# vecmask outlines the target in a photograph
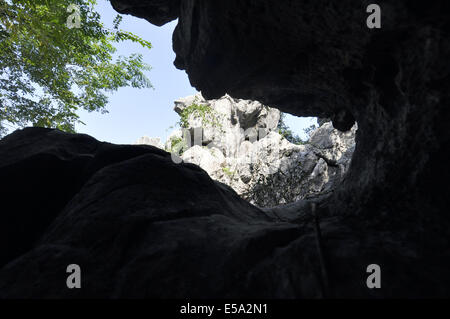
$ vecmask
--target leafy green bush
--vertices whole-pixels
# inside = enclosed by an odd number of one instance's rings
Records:
[[[166,151],[168,151],[172,153],[174,153],[180,156],[183,154],[187,147],[185,140],[182,138],[177,137],[173,137],[170,141],[170,149]]]
[[[216,112],[213,110],[209,104],[204,104],[198,103],[198,99],[195,98],[194,102],[190,105],[181,111],[180,117],[180,121],[177,123],[183,128],[188,128],[189,124],[189,119],[191,115],[201,118],[204,125],[208,124],[219,127],[221,126],[219,121],[218,121]]]

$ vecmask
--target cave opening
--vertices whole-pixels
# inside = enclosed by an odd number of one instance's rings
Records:
[[[342,132],[334,128],[330,119],[311,117],[297,117],[256,101],[237,99],[227,95],[218,99],[206,100],[200,92],[193,96],[189,96],[175,101],[174,109],[180,116],[179,125],[169,136],[163,148],[172,154],[172,159],[177,163],[185,162],[198,165],[214,180],[230,186],[241,198],[261,208],[269,208],[332,192],[343,179],[349,167],[355,146],[356,125],[347,132]],[[151,144],[152,138],[140,138],[142,144]]]

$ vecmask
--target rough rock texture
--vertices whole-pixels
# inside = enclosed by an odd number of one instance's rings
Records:
[[[281,113],[276,109],[265,106],[258,102],[234,99],[227,95],[217,100],[205,100],[200,93],[196,95],[177,100],[175,104],[175,111],[181,115],[194,103],[207,106],[209,111],[206,115],[196,109],[184,115],[186,119],[184,142],[182,130],[178,130],[172,133],[165,144],[167,151],[177,151],[171,146],[183,140],[184,150],[181,156],[181,160],[198,165],[208,173],[210,177],[231,187],[243,198],[260,207],[271,207],[292,202],[309,197],[329,192],[337,186],[344,176],[349,166],[355,145],[354,141],[356,126],[347,132],[341,132],[333,128],[330,122],[324,123],[311,134],[310,144],[298,145],[291,143],[280,135],[277,128]],[[137,143],[162,147],[159,140],[142,137]]]
[[[264,212],[241,199],[231,188],[211,180],[205,171],[192,164],[175,164],[168,153],[152,146],[138,145],[129,146],[101,143],[86,135],[75,135],[47,129],[29,128],[14,133],[0,140],[0,166],[2,205],[0,229],[1,239],[0,298],[111,297],[241,297],[245,296],[292,297],[297,287],[289,278],[293,276],[311,283],[301,288],[305,295],[320,296],[317,273],[317,261],[310,236],[300,239],[302,228],[268,211]],[[303,245],[311,254],[305,262],[312,272],[295,275],[298,262],[285,257],[289,243],[296,250]],[[77,263],[82,269],[82,289],[66,289],[66,266]],[[278,264],[278,270],[267,265]]]
[[[183,0],[171,11],[172,1],[148,0],[144,9],[138,1],[112,0],[113,5],[160,24],[179,17],[174,37],[177,66],[186,70],[192,83],[209,98],[217,98],[227,93],[236,98],[256,100],[299,116],[331,117],[335,128],[346,130],[358,122],[357,143],[350,168],[343,183],[332,194],[315,199],[325,261],[320,263],[315,238],[318,233],[309,214],[309,202],[303,201],[269,210],[262,211],[246,204],[228,188],[215,182],[195,166],[178,166],[151,147],[111,147],[115,149],[86,172],[96,172],[76,190],[73,182],[56,185],[52,182],[64,172],[73,174],[74,168],[55,170],[44,160],[26,159],[30,151],[59,144],[56,140],[35,132],[16,133],[1,141],[2,202],[17,205],[8,211],[2,210],[2,232],[36,231],[30,221],[36,213],[61,211],[53,221],[37,242],[12,236],[7,264],[0,270],[0,297],[68,296],[275,297],[450,297],[450,224],[449,211],[450,109],[450,63],[450,4],[447,0],[425,1],[413,0],[379,1],[382,11],[382,29],[370,30],[365,26],[367,1],[342,0],[293,1]],[[65,287],[65,265],[79,261],[85,268],[85,289],[68,291]],[[83,136],[70,135],[59,156],[63,163],[92,153],[82,147],[77,151]],[[367,266],[373,262],[382,266],[382,288],[369,290],[365,284]],[[20,138],[20,134],[35,136],[35,144]],[[5,197],[5,176],[12,187]],[[56,202],[52,191],[63,193]],[[114,158],[115,164],[99,165]],[[329,276],[320,276],[324,268]],[[25,202],[23,196],[36,200]],[[33,199],[33,190],[40,195]]]
[[[131,14],[143,18],[156,25],[160,26],[177,18],[179,14],[179,10],[181,1],[179,0],[132,0],[124,2],[111,1],[112,7],[120,13]]]
[[[342,229],[339,235],[327,237],[331,259],[348,260],[358,255],[356,247],[344,253],[332,249],[345,241],[350,245],[349,238],[362,230],[359,246],[367,252],[371,251],[393,277],[392,281],[386,280],[386,295],[395,291],[399,295],[449,295],[450,217],[448,210],[450,203],[450,170],[446,169],[450,158],[450,106],[450,65],[447,60],[450,53],[450,2],[445,0],[427,1],[416,0],[378,1],[382,11],[382,29],[368,29],[366,8],[370,1],[343,0],[291,1],[186,0],[181,2],[177,27],[173,36],[173,46],[177,56],[174,64],[188,73],[191,83],[208,98],[216,98],[226,93],[236,98],[256,100],[299,116],[331,117],[334,127],[343,130],[350,129],[355,119],[358,123],[357,144],[346,179],[336,191],[320,203],[329,216],[335,216],[334,230]],[[348,227],[358,228],[353,233],[344,231]],[[123,3],[127,0],[113,0]]]

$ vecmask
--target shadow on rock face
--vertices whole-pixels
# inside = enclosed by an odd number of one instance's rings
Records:
[[[379,259],[405,281],[403,292],[390,286],[392,294],[449,295],[447,277],[449,242],[449,188],[446,184],[450,176],[450,171],[446,167],[449,157],[450,135],[446,125],[450,120],[449,66],[447,59],[450,52],[450,39],[449,35],[450,4],[443,0],[430,3],[419,1],[380,2],[382,17],[382,29],[368,29],[365,23],[367,14],[364,6],[353,1],[299,1],[282,3],[274,1],[247,2],[232,0],[228,1],[186,1],[180,4],[179,22],[174,34],[175,65],[188,73],[191,83],[208,98],[217,98],[226,92],[235,98],[252,99],[299,116],[330,117],[337,128],[347,130],[355,119],[358,123],[357,144],[346,180],[323,205],[347,227],[350,223],[367,231],[366,238],[362,239],[368,253],[377,238],[380,249],[375,259]],[[393,241],[403,242],[402,252],[411,258],[410,268],[390,254]],[[416,280],[416,289],[407,283],[409,275],[409,281]],[[396,240],[390,239],[386,232],[395,233]],[[398,267],[405,265],[403,273]]]
[[[347,217],[333,215],[329,208],[334,199],[329,195],[314,199],[318,204],[319,225],[324,244],[317,246],[317,231],[308,200],[261,211],[240,198],[231,188],[211,180],[205,171],[192,164],[175,164],[167,153],[152,147],[112,145],[98,142],[83,135],[73,135],[52,130],[26,129],[12,134],[0,142],[0,152],[4,161],[0,173],[10,179],[10,196],[2,199],[10,208],[2,213],[2,234],[9,234],[1,256],[5,264],[0,270],[0,298],[97,298],[226,297],[283,298],[441,296],[447,294],[447,277],[434,278],[431,274],[441,273],[441,266],[449,261],[444,255],[439,256],[414,242],[414,230],[403,228],[404,224],[387,226],[368,222],[359,216]],[[375,262],[383,265],[383,278],[391,284],[387,290],[369,291],[365,284],[365,267]],[[83,289],[66,289],[66,267],[71,264],[79,264],[83,271]],[[20,186],[22,198],[34,198],[33,204],[15,203]],[[325,267],[330,275],[325,290],[321,270]],[[43,170],[52,179],[39,183]],[[78,185],[65,178],[78,176]],[[67,194],[56,201],[53,194]],[[73,158],[86,158],[76,165]],[[326,255],[326,265],[321,258],[321,254]],[[17,169],[11,170],[12,162]]]

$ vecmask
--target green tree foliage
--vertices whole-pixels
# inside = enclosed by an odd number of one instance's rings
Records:
[[[311,125],[303,130],[308,137],[308,139],[310,138],[312,133],[318,128],[318,126],[314,124]]]
[[[137,88],[148,88],[152,85],[144,72],[150,70],[150,66],[143,62],[142,54],[114,57],[115,49],[113,44],[121,41],[130,40],[150,49],[150,43],[131,33],[119,29],[121,17],[117,16],[110,30],[101,23],[99,15],[94,9],[97,0],[0,0],[0,136],[6,132],[6,126],[24,127],[28,125],[59,128],[68,131],[73,131],[75,123],[80,122],[77,110],[81,110],[107,112],[106,107],[108,101],[106,93],[115,91],[121,87],[130,86]],[[80,26],[69,28],[67,22],[75,11],[69,12],[68,7],[72,4],[79,8]]]
[[[278,125],[278,130],[279,134],[283,136],[285,138],[290,142],[295,144],[300,145],[305,143],[301,138],[290,129],[284,121],[285,117],[285,113],[280,113],[280,119]]]
[[[222,167],[222,171],[230,178],[234,178],[233,177],[235,173],[236,172],[232,170],[228,167]]]
[[[306,141],[302,140],[300,136],[294,133],[287,125],[284,121],[285,117],[285,113],[280,112],[280,119],[278,125],[278,130],[279,134],[283,136],[285,138],[290,142],[299,145],[305,144],[309,143],[309,138],[314,130],[318,128],[318,126],[314,124],[311,125],[303,130],[307,136],[308,137]]]
[[[170,148],[168,149],[166,149],[166,151],[177,154],[179,156],[180,156],[187,150],[188,146],[186,142],[185,137],[180,138],[176,137],[173,137],[170,142]]]
[[[203,104],[199,103],[197,98],[195,98],[192,104],[183,109],[180,115],[180,121],[176,123],[183,128],[187,128],[189,125],[189,121],[191,114],[202,119],[202,123],[205,125],[209,124],[210,125],[221,128],[221,126],[218,117],[217,119],[218,114],[213,110],[209,104]]]

